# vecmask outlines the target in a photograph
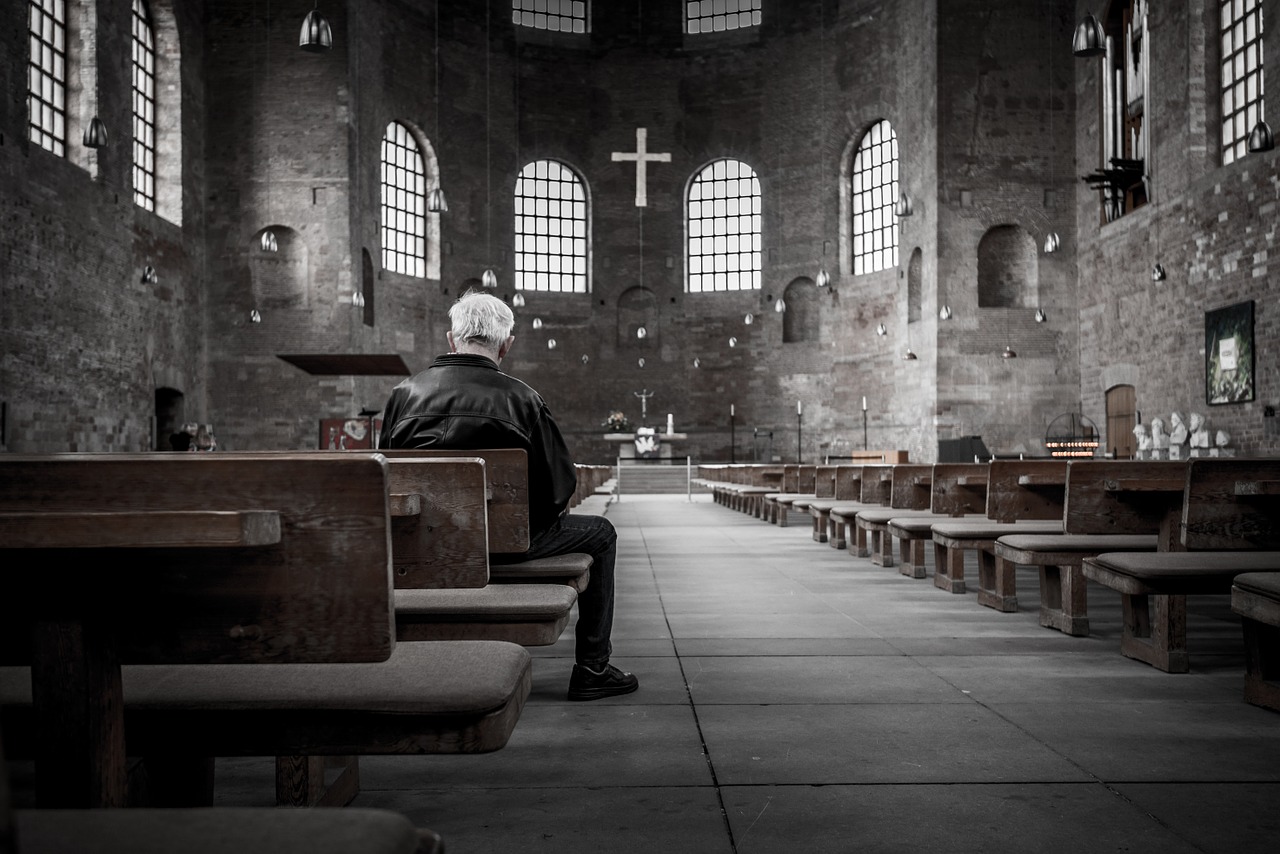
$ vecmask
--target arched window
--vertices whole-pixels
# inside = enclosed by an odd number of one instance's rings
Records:
[[[895,206],[898,195],[898,146],[895,132],[887,121],[881,119],[860,140],[853,161],[851,194],[853,226],[853,267],[855,276],[897,267],[899,230]]]
[[[573,293],[588,293],[589,226],[586,190],[582,180],[568,165],[552,160],[539,160],[527,164],[521,171],[515,184],[515,289],[520,290]]]
[[[381,217],[382,265],[385,270],[417,277],[425,277],[426,239],[426,177],[423,157],[413,134],[402,124],[393,121],[388,125],[382,142],[381,163]]]
[[[762,201],[759,178],[750,166],[738,160],[722,159],[713,162],[700,171],[690,183],[687,198],[687,291],[692,293],[760,289],[762,276]]]
[[[135,203],[149,211],[155,210],[156,192],[156,46],[150,12],[145,0],[132,0],[132,99],[133,121],[133,186]]]
[[[923,256],[921,247],[915,247],[909,259],[907,272],[908,318],[909,323],[921,321],[922,307],[923,273]]]
[[[570,32],[580,34],[589,31],[589,12],[588,3],[583,0],[512,0],[512,21],[514,25],[556,32]]]
[[[718,32],[756,26],[761,23],[761,0],[691,0],[686,3],[686,32],[690,34]]]
[[[67,24],[64,0],[29,0],[30,52],[28,74],[28,107],[30,140],[58,156],[66,155],[67,95]]]
[[[1264,119],[1263,66],[1263,14],[1261,0],[1220,0],[1223,165],[1228,164],[1246,154],[1248,137],[1255,124]]]

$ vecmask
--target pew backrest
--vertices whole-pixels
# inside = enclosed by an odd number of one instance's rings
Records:
[[[484,460],[487,490],[489,552],[502,554],[527,552],[529,548],[530,532],[528,461],[526,452],[522,449],[481,449],[469,450],[398,449],[382,451],[393,462],[400,457],[479,458]]]
[[[942,463],[933,465],[930,510],[937,515],[958,516],[984,513],[986,508],[990,465],[985,463]]]
[[[17,641],[23,625],[108,614],[122,660],[129,663],[271,663],[383,661],[390,656],[394,641],[391,582],[387,462],[379,453],[338,454],[65,454],[45,456],[0,455],[0,545],[8,571],[0,618],[5,625],[6,664],[29,664],[30,648]]]
[[[485,460],[478,457],[426,457],[405,455],[397,451],[388,457],[392,508],[393,576],[396,589],[455,588],[483,588],[489,580],[488,483]]]
[[[861,499],[863,465],[839,465],[836,470],[834,486],[835,490],[833,498],[845,501],[857,501]]]
[[[831,465],[821,465],[816,467],[815,476],[814,493],[817,498],[828,499],[835,497],[835,482],[837,466]]]
[[[892,493],[892,465],[885,464],[863,465],[859,503],[888,506]]]
[[[1176,525],[1175,519],[1179,518],[1188,465],[1187,461],[1070,461],[1068,471],[1063,521],[1066,534],[1161,534],[1161,550],[1175,547]]]
[[[927,464],[900,464],[892,466],[890,489],[890,507],[895,509],[928,510],[931,504],[932,482],[932,466]]]
[[[1247,549],[1280,550],[1280,459],[1200,458],[1189,461],[1182,504],[1181,543],[1189,550],[1226,550]]]
[[[999,522],[1014,522],[1020,520],[1063,520],[1068,463],[1064,460],[992,460],[989,464],[986,513],[989,519]]]

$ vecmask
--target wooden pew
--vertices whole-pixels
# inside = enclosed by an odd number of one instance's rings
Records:
[[[1280,572],[1280,460],[1202,458],[1174,465],[1185,466],[1184,489],[1158,506],[1166,511],[1159,520],[1168,529],[1169,507],[1173,508],[1178,534],[1171,544],[1162,540],[1161,551],[1142,554],[1101,554],[1084,562],[1084,575],[1121,593],[1124,612],[1121,653],[1168,672],[1188,672],[1189,662],[1186,647],[1186,596],[1230,593],[1236,576],[1248,572]]]
[[[932,466],[927,464],[898,464],[890,468],[890,496],[888,507],[869,508],[857,513],[856,524],[859,530],[859,538],[866,537],[872,562],[878,566],[890,567],[894,565],[893,540],[889,526],[890,520],[929,513],[932,496]]]
[[[176,804],[209,802],[213,756],[485,752],[505,745],[530,689],[531,667],[527,651],[502,641],[396,645],[392,610],[387,461],[378,454],[138,455],[0,456],[0,546],[9,565],[39,569],[10,575],[3,606],[5,664],[30,665],[0,668],[0,707],[7,746],[16,757],[36,757],[37,800],[47,806],[119,806],[125,799],[126,755],[172,757],[182,773],[164,791]]]
[[[835,467],[832,482],[832,496],[823,498],[816,498],[808,504],[812,522],[812,537],[817,542],[826,542],[833,548],[845,548],[844,527],[840,526],[837,532],[830,523],[830,510],[838,504],[860,500],[861,495],[862,465],[839,465]]]
[[[894,517],[889,522],[889,533],[901,543],[900,574],[919,579],[927,578],[926,555],[926,543],[932,542],[932,526],[939,521],[984,515],[986,506],[989,466],[985,463],[950,463],[933,465],[929,515]]]
[[[977,551],[980,585],[979,602],[994,607],[993,601],[983,591],[996,587],[997,575],[994,554],[994,542],[1002,536],[1013,533],[1053,534],[1062,532],[1062,512],[1066,462],[1051,460],[992,460],[989,464],[987,494],[986,519],[960,519],[936,522],[932,527],[935,557],[934,585],[953,593],[965,593],[964,558],[965,551]],[[999,577],[1001,581],[1012,583],[1011,573],[1009,578]]]
[[[1232,608],[1241,618],[1246,658],[1246,668],[1244,697],[1247,702],[1280,712],[1280,572],[1260,573],[1242,573],[1234,578],[1232,589]]]
[[[835,503],[828,511],[829,525],[829,537],[837,538],[836,547],[839,548],[850,542],[854,545],[848,549],[852,557],[869,557],[870,553],[866,541],[865,532],[857,527],[856,520],[858,513],[864,510],[887,505],[891,498],[892,482],[892,464],[870,464],[861,467],[858,498],[852,501]]]
[[[1164,461],[1100,461],[1078,460],[1069,462],[1063,500],[1064,532],[1060,535],[1023,533],[1002,536],[995,544],[994,590],[980,601],[999,610],[1017,610],[1014,578],[1016,565],[1037,566],[1040,577],[1040,624],[1080,637],[1089,634],[1086,584],[1082,569],[1083,561],[1102,552],[1148,552],[1156,550],[1160,528],[1169,526],[1168,509],[1182,481],[1185,463]]]
[[[462,451],[426,449],[398,449],[381,451],[392,463],[401,458],[479,458],[484,460],[488,485],[489,581],[500,584],[534,584],[559,583],[571,586],[581,593],[588,583],[591,560],[588,555],[572,554],[534,560],[520,560],[514,557],[528,551],[530,539],[528,468],[527,454],[521,449],[485,449]]]
[[[815,497],[816,465],[784,465],[782,491],[766,493],[763,497],[762,515],[765,520],[780,527],[787,527],[789,523],[789,513],[795,500],[801,498],[811,499]]]
[[[801,496],[793,500],[791,506],[796,511],[811,515],[811,504],[820,501],[828,501],[835,497],[837,465],[820,465],[815,467],[814,493],[812,497]],[[826,540],[825,525],[820,529],[814,524],[813,532],[815,541],[822,542]]]

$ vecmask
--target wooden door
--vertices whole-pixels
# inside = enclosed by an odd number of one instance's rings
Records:
[[[1136,389],[1130,385],[1117,385],[1106,391],[1106,441],[1105,450],[1117,459],[1132,459],[1135,455],[1136,441],[1132,431],[1136,424]]]

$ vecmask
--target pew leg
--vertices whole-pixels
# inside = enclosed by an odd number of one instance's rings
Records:
[[[278,756],[276,760],[276,806],[313,807],[339,807],[348,805],[359,792],[358,756]]]
[[[926,541],[918,538],[904,538],[902,542],[902,562],[899,568],[900,573],[909,577],[917,579],[922,579],[926,577]]]
[[[978,603],[1001,612],[1012,613],[1018,610],[1016,594],[1016,563],[998,555],[981,550],[979,554],[979,584]]]
[[[811,510],[813,529],[812,534],[814,541],[821,543],[826,542],[828,538],[827,531],[826,514]]]
[[[1245,618],[1242,622],[1246,656],[1246,669],[1244,699],[1249,703],[1280,712],[1280,628]]]
[[[964,576],[964,549],[935,544],[935,571],[934,580],[935,586],[956,594],[962,594],[966,592]]]
[[[1087,584],[1080,566],[1040,566],[1041,603],[1040,612],[1040,624],[1045,627],[1052,628],[1073,636],[1087,636],[1089,632],[1087,609]]]
[[[877,565],[885,567],[891,567],[895,566],[894,549],[894,541],[886,526],[876,530],[874,533],[876,541],[876,548],[872,558],[873,562]]]
[[[790,505],[784,505],[777,501],[776,506],[776,524],[780,527],[789,527],[789,523]]]
[[[828,545],[835,549],[844,549],[846,546],[845,527],[845,522],[841,519],[828,515],[827,520]]]
[[[1124,617],[1121,651],[1124,655],[1170,673],[1188,673],[1189,665],[1186,649],[1186,597],[1150,594],[1122,594]]]
[[[853,534],[855,547],[853,551],[854,556],[862,558],[869,557],[871,553],[868,546],[867,535],[867,531],[856,523],[856,516],[848,521],[849,528],[849,532]]]

